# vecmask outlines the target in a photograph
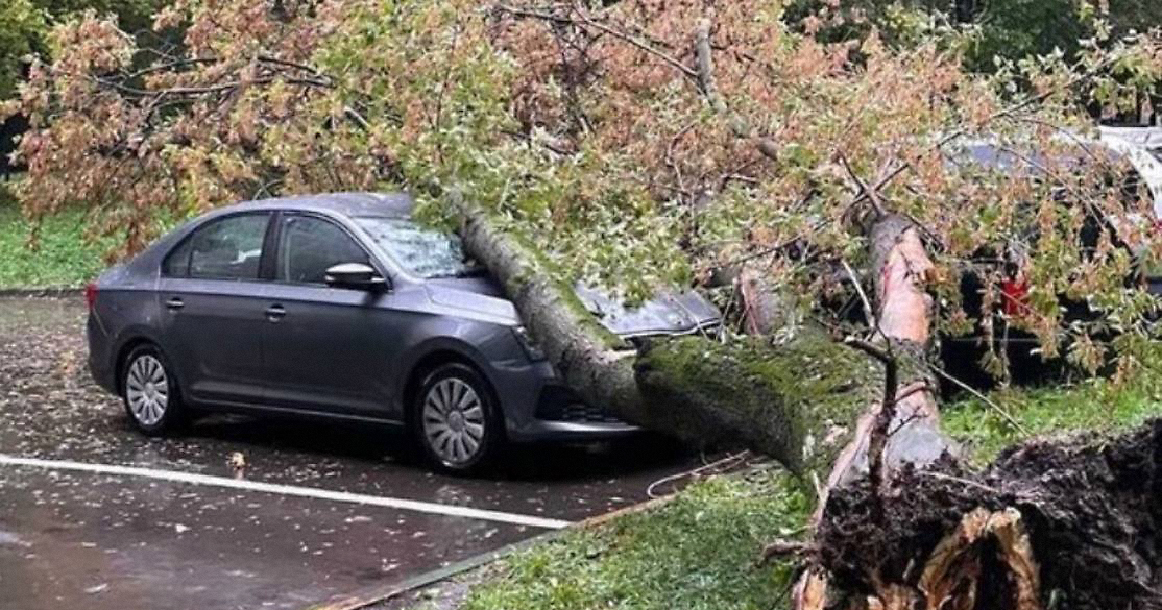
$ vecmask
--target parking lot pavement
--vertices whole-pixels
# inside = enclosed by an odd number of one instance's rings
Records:
[[[78,299],[0,298],[0,608],[36,609],[84,606],[93,610],[135,608],[301,608],[371,584],[390,583],[647,498],[646,489],[654,481],[688,467],[694,459],[660,443],[641,440],[610,446],[535,446],[515,448],[487,477],[469,480],[430,473],[403,449],[403,439],[387,430],[220,417],[202,421],[181,438],[147,439],[131,429],[116,398],[103,394],[88,381],[83,336],[84,305]]]

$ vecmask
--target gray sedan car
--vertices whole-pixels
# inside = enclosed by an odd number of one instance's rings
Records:
[[[178,228],[128,262],[109,269],[88,287],[90,368],[99,385],[122,397],[129,418],[146,434],[162,434],[200,411],[286,414],[407,426],[434,465],[453,471],[473,470],[508,441],[599,439],[633,432],[635,428],[582,401],[567,389],[524,330],[514,308],[485,270],[466,261],[457,238],[412,221],[412,200],[406,196],[350,193],[292,197],[242,203],[209,213]],[[721,323],[718,310],[693,292],[663,294],[631,311],[598,292],[581,289],[581,297],[610,330],[628,338],[695,333]]]

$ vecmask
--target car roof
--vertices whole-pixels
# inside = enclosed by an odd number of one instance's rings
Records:
[[[1077,163],[1083,160],[1085,147],[1101,148],[1112,158],[1126,158],[1143,180],[1154,200],[1155,215],[1162,219],[1162,163],[1145,148],[1133,142],[1103,132],[1103,138],[1099,140],[1088,139],[1079,135],[1059,136],[1077,144],[1076,156],[1063,159],[1064,163]],[[986,139],[966,139],[953,145],[952,149],[961,155],[961,160],[982,167],[1004,171],[1011,170],[1033,174],[1039,173],[1035,166],[1046,164],[1045,155],[1032,148],[1015,152],[994,141]]]
[[[406,193],[382,193],[350,192],[348,193],[330,193],[288,196],[242,202],[217,209],[215,216],[246,211],[270,211],[275,210],[338,213],[349,217],[368,216],[410,216],[414,206],[414,200]]]

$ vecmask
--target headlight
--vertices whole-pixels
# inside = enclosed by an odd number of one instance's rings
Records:
[[[514,336],[525,351],[529,359],[534,362],[546,360],[546,356],[533,340],[527,329],[523,326],[513,326],[512,331]]]

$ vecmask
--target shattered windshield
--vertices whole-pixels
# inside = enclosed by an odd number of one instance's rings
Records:
[[[414,275],[427,278],[442,277],[461,277],[483,274],[483,269],[466,260],[460,241],[456,236],[447,234],[436,229],[423,226],[408,218],[400,217],[359,217],[356,221],[382,249]]]

